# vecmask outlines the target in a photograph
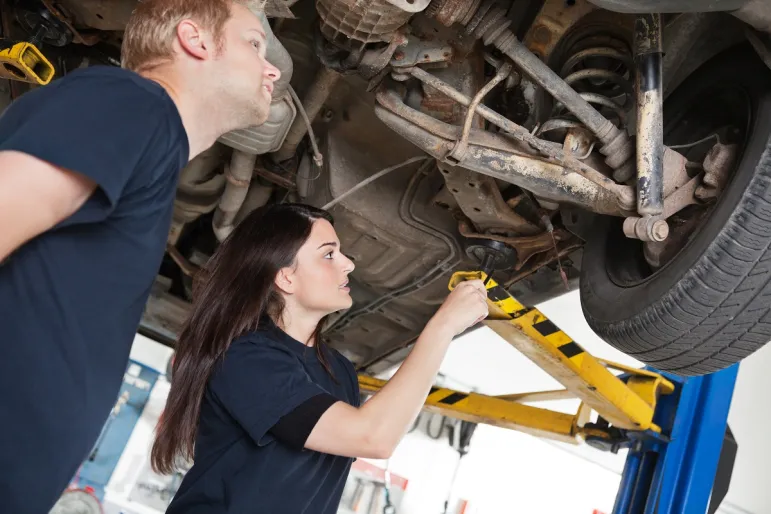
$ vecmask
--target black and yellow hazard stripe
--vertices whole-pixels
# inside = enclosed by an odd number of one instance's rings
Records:
[[[659,392],[659,387],[654,384],[645,387],[652,389],[641,395],[615,376],[599,361],[589,354],[538,309],[523,305],[492,279],[486,281],[490,314],[485,321],[486,325],[557,380],[569,391],[617,427],[631,430],[652,428],[654,404],[642,398],[654,398]],[[485,272],[460,272],[454,274],[450,282],[451,290],[464,280],[486,279]]]
[[[491,277],[486,284],[488,299],[513,319],[518,320],[518,325],[528,325],[549,343],[557,348],[568,359],[579,365],[585,350],[573,340],[541,312],[535,308],[525,306],[518,301]],[[487,276],[482,272],[474,272],[466,277],[480,277],[484,280]]]
[[[543,409],[473,392],[467,393],[436,386],[431,388],[424,405],[425,410],[457,419],[478,423],[488,424],[520,431],[536,436],[573,444],[578,444],[575,415]],[[385,386],[386,381],[359,374],[358,379],[361,392],[375,393]]]

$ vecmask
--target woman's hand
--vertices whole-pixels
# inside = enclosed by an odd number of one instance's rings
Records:
[[[482,280],[462,281],[449,295],[431,320],[430,324],[438,329],[442,330],[452,338],[460,334],[488,316],[487,293]]]

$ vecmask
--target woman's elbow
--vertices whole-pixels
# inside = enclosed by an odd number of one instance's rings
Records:
[[[388,438],[376,436],[375,434],[366,436],[362,445],[362,451],[360,457],[382,460],[390,459],[394,452],[396,447],[397,446],[386,439]]]

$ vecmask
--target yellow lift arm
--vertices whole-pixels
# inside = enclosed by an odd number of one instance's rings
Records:
[[[513,429],[541,437],[577,444],[588,437],[612,442],[617,436],[618,430],[660,432],[660,428],[652,422],[657,400],[661,394],[672,394],[675,385],[660,375],[646,370],[632,368],[593,357],[581,347],[537,309],[524,306],[483,272],[458,272],[453,275],[449,285],[451,290],[464,280],[485,279],[488,295],[489,315],[483,323],[535,363],[564,386],[563,390],[495,396],[461,392],[439,387],[432,388],[426,400],[425,410],[468,421]],[[582,400],[577,412],[572,415],[522,404],[526,402],[554,400],[576,398]],[[387,382],[363,375],[358,375],[361,391],[375,393]],[[592,409],[611,425],[588,424]],[[619,371],[628,376],[625,382],[610,371]]]
[[[0,39],[0,79],[8,79],[40,85],[47,85],[52,79],[55,73],[53,65],[33,43],[27,42],[16,42]]]

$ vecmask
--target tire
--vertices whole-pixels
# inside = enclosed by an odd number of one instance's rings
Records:
[[[657,270],[649,268],[646,274],[641,242],[626,238],[622,233],[621,220],[603,217],[587,242],[583,258],[580,292],[583,313],[590,327],[603,339],[614,347],[654,368],[685,376],[707,374],[733,365],[762,347],[771,337],[771,142],[771,72],[751,50],[744,46],[728,51],[708,62],[688,78],[667,100],[665,106],[665,142],[670,145],[700,139],[699,123],[686,125],[683,121],[692,115],[697,122],[710,116],[717,118],[715,128],[730,118],[746,117],[739,157],[729,183],[686,242],[669,262]],[[723,96],[708,96],[726,85],[728,80],[741,87],[747,109],[719,109]],[[710,100],[697,104],[698,98]]]

